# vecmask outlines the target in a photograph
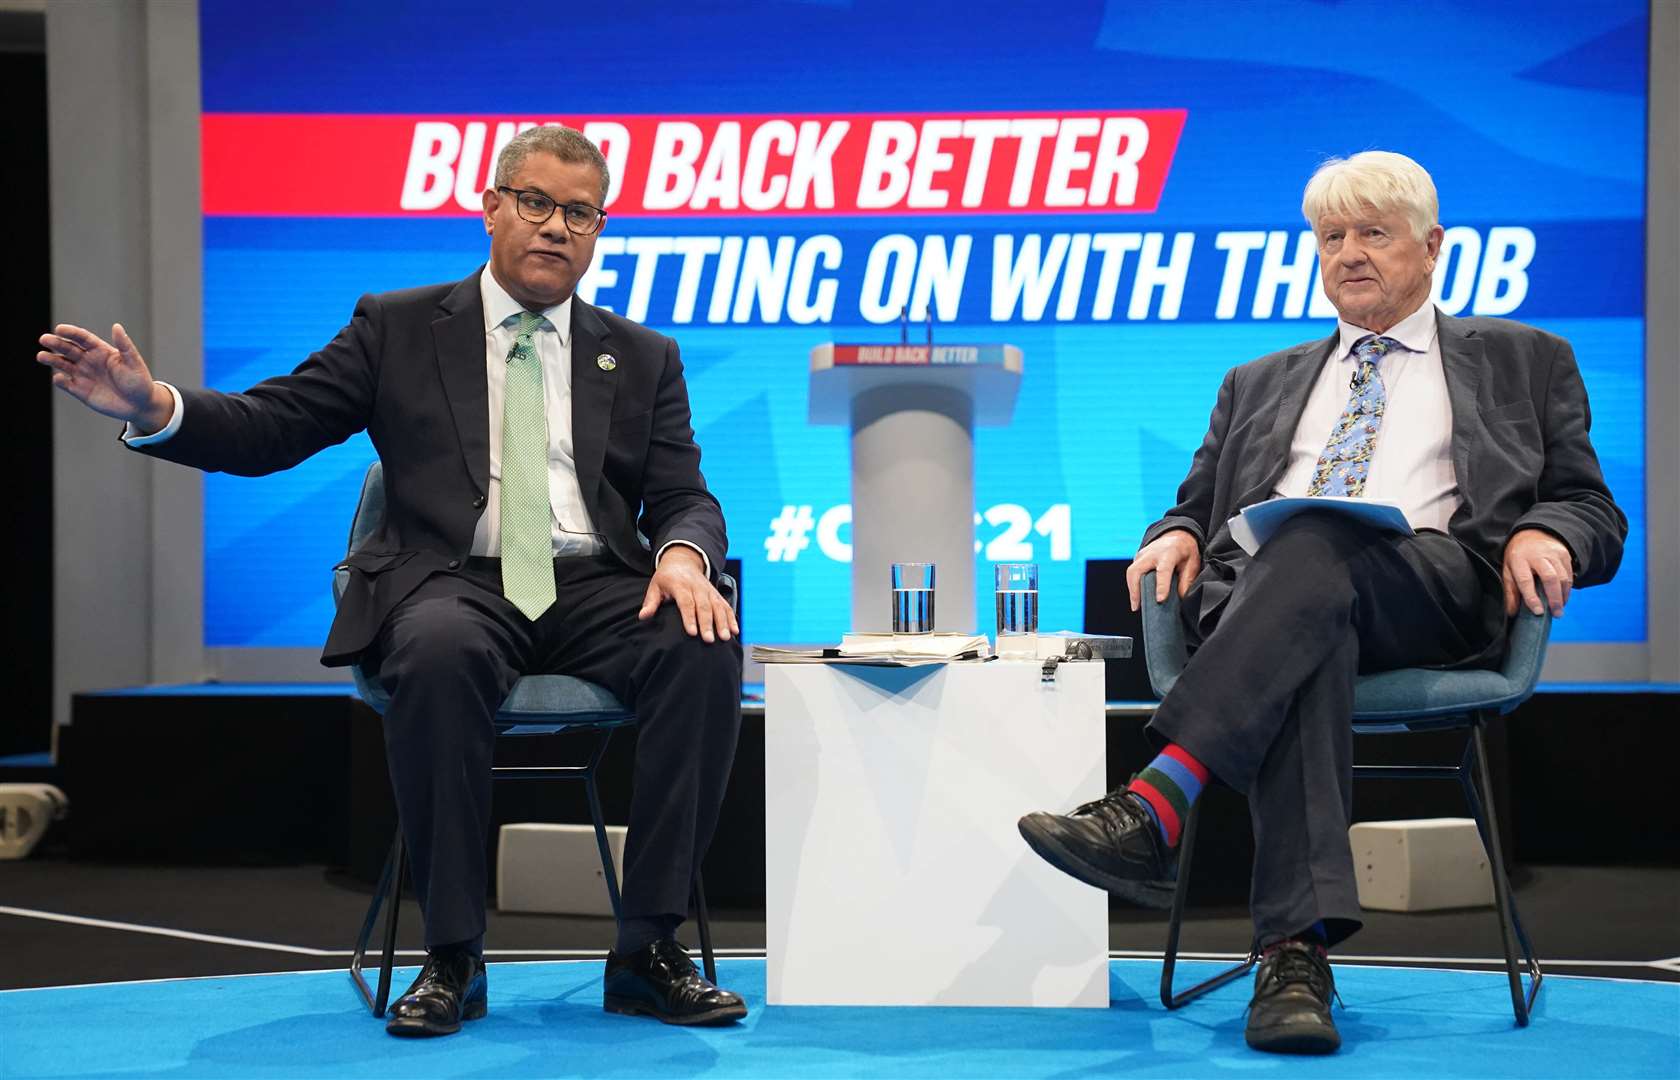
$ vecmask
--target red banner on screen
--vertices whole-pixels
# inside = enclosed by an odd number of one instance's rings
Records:
[[[638,117],[569,117],[216,114],[202,116],[203,207],[206,215],[327,217],[454,216],[477,214],[486,178],[499,151],[519,131],[546,121],[579,127],[602,147],[614,179],[606,208],[612,213],[637,216],[826,215],[1147,212],[1156,210],[1186,117],[1184,109],[1047,113]]]

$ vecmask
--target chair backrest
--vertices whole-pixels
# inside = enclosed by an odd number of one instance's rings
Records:
[[[369,466],[364,478],[358,504],[351,523],[346,553],[356,551],[384,524],[386,505],[383,483],[382,463],[376,458]]]
[[[381,462],[375,458],[365,473],[359,500],[351,522],[347,546],[347,554],[355,552],[384,524],[386,506]],[[349,570],[335,567],[332,579],[332,589],[335,606],[348,586]]]

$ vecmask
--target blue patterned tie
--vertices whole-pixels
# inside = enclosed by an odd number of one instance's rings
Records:
[[[1353,351],[1358,366],[1350,384],[1350,397],[1318,460],[1308,492],[1311,496],[1363,496],[1371,460],[1386,408],[1385,386],[1377,369],[1380,361],[1389,351],[1405,347],[1393,338],[1369,336],[1358,342]]]

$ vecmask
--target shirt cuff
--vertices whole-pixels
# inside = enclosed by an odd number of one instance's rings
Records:
[[[167,424],[157,432],[147,435],[140,435],[132,422],[128,423],[121,437],[123,442],[131,448],[139,448],[166,441],[175,435],[181,426],[184,410],[184,405],[181,393],[171,384],[157,379],[159,384],[165,387],[170,393],[174,403],[172,414]]]
[[[709,558],[703,549],[691,542],[679,539],[666,542],[659,550],[655,559],[655,566],[672,545],[680,545],[690,548],[700,554],[704,564],[708,580],[713,580],[712,568]]]

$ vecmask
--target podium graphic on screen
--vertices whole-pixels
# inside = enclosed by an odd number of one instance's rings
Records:
[[[811,351],[808,418],[812,424],[849,424],[852,474],[852,630],[879,631],[890,629],[888,570],[894,561],[935,562],[939,571],[935,630],[963,633],[976,632],[975,584],[974,426],[1005,426],[1012,417],[1023,369],[1023,350],[1008,344],[823,344]]]

